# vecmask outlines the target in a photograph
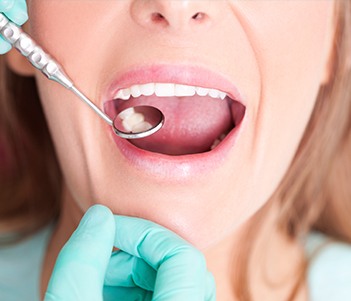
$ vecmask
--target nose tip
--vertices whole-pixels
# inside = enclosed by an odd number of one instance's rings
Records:
[[[135,0],[132,4],[131,11],[132,19],[141,26],[151,29],[167,29],[177,31],[182,31],[202,25],[210,23],[210,17],[206,10],[206,1],[194,0]]]

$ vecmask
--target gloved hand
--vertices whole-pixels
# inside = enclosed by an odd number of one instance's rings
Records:
[[[2,13],[6,15],[9,19],[15,23],[20,26],[24,24],[28,19],[26,0],[0,0],[0,13]],[[3,54],[7,52],[11,49],[11,45],[3,39],[0,34],[0,54]]]
[[[188,243],[172,232],[156,224],[142,219],[120,216],[113,216],[110,210],[103,206],[97,205],[88,210],[77,229],[59,254],[45,297],[45,301],[118,301],[152,300],[163,301],[198,301],[215,301],[215,285],[213,277],[207,270],[204,256]],[[113,246],[119,248],[118,252],[111,253]]]

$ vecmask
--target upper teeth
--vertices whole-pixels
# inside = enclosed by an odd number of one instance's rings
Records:
[[[193,96],[196,94],[200,96],[209,96],[215,98],[225,99],[227,95],[225,92],[220,91],[216,89],[205,88],[179,84],[167,83],[146,83],[148,84],[134,85],[128,88],[122,89],[118,91],[114,98],[117,99],[128,100],[131,96],[135,98],[139,97],[142,95],[146,96],[150,96],[154,94],[159,97],[178,97]]]

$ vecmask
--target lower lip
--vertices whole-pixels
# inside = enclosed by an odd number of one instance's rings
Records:
[[[203,176],[207,173],[213,172],[221,166],[228,158],[232,149],[235,147],[246,122],[246,113],[240,124],[236,126],[216,148],[208,152],[197,154],[174,156],[166,155],[152,152],[141,149],[135,146],[126,140],[119,137],[114,134],[113,130],[109,126],[109,133],[118,149],[131,167],[136,169],[145,175],[151,177],[156,180],[171,182],[179,182],[188,181],[196,177]]]

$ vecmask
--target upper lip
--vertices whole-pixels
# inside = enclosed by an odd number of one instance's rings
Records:
[[[103,98],[104,103],[106,101],[112,100],[119,90],[127,88],[133,85],[151,83],[151,82],[158,83],[171,83],[189,85],[215,89],[225,92],[230,98],[243,104],[243,101],[238,89],[233,83],[224,76],[205,68],[196,66],[169,65],[163,64],[161,65],[152,65],[133,68],[117,75],[108,86],[105,94]]]

